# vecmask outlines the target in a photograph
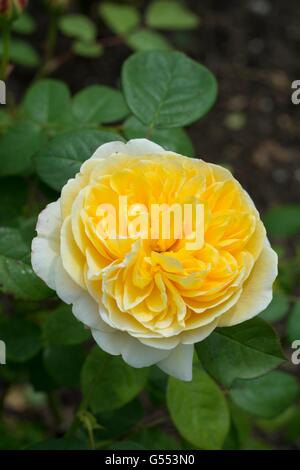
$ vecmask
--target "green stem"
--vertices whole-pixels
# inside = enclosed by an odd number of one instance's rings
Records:
[[[90,426],[87,422],[86,427],[88,433],[89,443],[89,447],[91,450],[95,450],[95,442],[93,430],[91,426]]]
[[[44,77],[48,72],[48,67],[52,60],[54,53],[56,45],[57,40],[58,22],[58,17],[56,13],[52,12],[50,14],[49,25],[46,39],[46,43],[45,56],[41,67],[35,76],[35,80]]]
[[[52,57],[55,49],[57,38],[57,29],[58,23],[56,14],[52,13],[50,16],[50,22],[48,31],[47,44],[46,62],[49,61]]]
[[[5,24],[2,29],[2,56],[1,60],[0,79],[4,81],[7,77],[8,68],[10,55],[10,26],[9,24]]]

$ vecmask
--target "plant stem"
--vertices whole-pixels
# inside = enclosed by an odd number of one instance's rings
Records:
[[[52,57],[55,49],[57,37],[57,15],[53,13],[50,16],[50,22],[48,32],[47,41],[46,58],[46,62],[49,61]]]
[[[35,80],[43,77],[48,74],[48,67],[52,60],[54,53],[56,45],[57,39],[58,21],[58,17],[56,13],[50,12],[49,25],[46,40],[45,56],[41,67],[38,71],[36,75]]]
[[[95,450],[95,442],[93,430],[91,426],[87,423],[86,428],[88,433],[89,443],[89,447],[91,450]]]
[[[2,33],[2,56],[1,60],[0,79],[4,81],[7,77],[10,53],[10,25],[7,24],[3,26]]]

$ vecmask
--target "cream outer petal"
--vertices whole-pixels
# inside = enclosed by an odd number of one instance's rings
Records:
[[[92,156],[91,159],[104,159],[115,153],[121,153],[134,156],[142,154],[165,153],[170,153],[157,144],[150,141],[146,139],[133,139],[125,143],[119,141],[111,142],[104,144],[97,149]]]
[[[227,312],[220,318],[218,326],[233,326],[250,319],[257,315],[261,312],[268,306],[272,299],[272,287],[278,273],[278,257],[274,250],[271,247],[267,238],[265,244],[261,253],[253,268],[251,273],[243,288],[242,294],[238,302]]]
[[[184,381],[191,381],[192,379],[193,354],[194,350],[194,345],[179,344],[169,355],[167,358],[161,361],[157,364],[159,368],[168,374],[174,377]]]
[[[60,200],[57,201],[47,205],[47,206],[39,215],[36,228],[37,233],[37,237],[32,240],[32,250],[31,261],[34,272],[52,289],[56,289],[55,278],[56,264],[59,254],[59,236],[61,224],[60,213]]]
[[[132,337],[127,332],[116,331],[108,333],[93,329],[92,334],[98,345],[105,351],[113,355],[122,355],[124,361],[131,366],[136,368],[147,367],[155,364],[170,354],[170,351],[165,350],[161,350],[143,345],[139,340]]]

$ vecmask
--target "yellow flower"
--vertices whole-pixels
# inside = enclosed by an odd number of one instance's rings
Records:
[[[193,345],[207,337],[216,327],[231,326],[252,318],[266,308],[272,297],[272,285],[277,274],[277,256],[270,246],[263,224],[251,199],[228,170],[213,164],[172,153],[145,139],[137,139],[127,143],[115,142],[103,145],[82,166],[80,172],[63,187],[60,200],[48,205],[38,218],[37,235],[32,244],[32,264],[35,271],[58,295],[62,300],[73,305],[73,314],[91,329],[94,339],[103,350],[114,355],[121,355],[126,362],[135,368],[156,364],[167,373],[184,380],[192,380]],[[162,225],[157,223],[156,237],[151,236],[153,225],[159,221],[149,217],[151,207],[156,204],[200,206],[204,209],[200,225],[194,217],[188,231],[180,232],[175,216],[170,218],[170,237],[163,236]],[[120,210],[119,199],[126,196],[129,206],[140,208],[139,229],[135,232],[128,230],[138,211],[127,214],[128,225],[121,234],[124,207]],[[203,243],[191,249],[191,237],[196,235],[198,227],[203,231]],[[115,207],[115,226],[104,212],[107,206]],[[161,219],[166,216],[165,212],[157,216]]]

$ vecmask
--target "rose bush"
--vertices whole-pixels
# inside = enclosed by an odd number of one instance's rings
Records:
[[[32,263],[34,270],[63,301],[72,304],[74,315],[91,329],[94,339],[103,350],[114,355],[120,355],[132,367],[143,367],[156,364],[165,372],[183,380],[192,380],[193,344],[205,339],[217,326],[232,326],[250,319],[264,310],[272,299],[272,286],[277,274],[277,256],[270,246],[264,226],[252,201],[229,171],[219,166],[166,151],[160,146],[145,139],[136,139],[127,143],[115,142],[104,144],[81,167],[80,172],[63,187],[60,199],[48,206],[39,217],[36,230],[38,235],[32,242]],[[111,203],[117,207],[118,196],[128,196],[130,204],[193,203],[204,204],[204,246],[200,249],[188,250],[186,239],[154,239],[135,239],[129,236],[112,239],[110,232],[106,238],[97,230],[102,216],[97,212],[100,204]]]
[[[291,373],[273,370],[285,361],[278,336],[269,323],[283,318],[293,300],[288,297],[299,276],[298,258],[281,266],[272,301],[272,285],[277,272],[277,257],[270,246],[263,223],[251,199],[229,170],[196,158],[192,142],[184,127],[203,117],[216,100],[217,83],[210,71],[181,53],[170,51],[150,51],[133,54],[123,64],[120,89],[97,84],[81,89],[73,97],[65,83],[51,79],[36,80],[27,90],[20,106],[0,110],[1,197],[0,226],[0,289],[4,296],[0,315],[0,340],[6,343],[7,364],[0,368],[0,384],[5,415],[15,401],[10,399],[16,388],[25,397],[34,398],[32,425],[39,426],[12,439],[11,429],[0,424],[0,448],[118,448],[185,449],[191,446],[201,449],[248,448],[252,446],[251,429],[263,429],[297,419],[298,383]],[[128,204],[144,205],[143,217],[153,204],[190,205],[195,211],[199,203],[204,210],[204,245],[191,247],[191,236],[198,225],[197,218],[182,239],[176,220],[171,218],[171,238],[165,238],[159,228],[158,237],[144,236],[158,219],[147,218],[142,231],[115,239],[114,232],[103,212],[103,202],[120,210],[117,196],[128,197]],[[269,235],[284,237],[299,230],[297,207],[282,207],[262,215]],[[294,303],[288,335],[295,339],[298,306]],[[166,433],[160,423],[165,423],[172,431]],[[162,420],[157,426],[157,413],[161,413]],[[61,439],[47,439],[60,433]],[[73,415],[70,427],[70,409]]]

